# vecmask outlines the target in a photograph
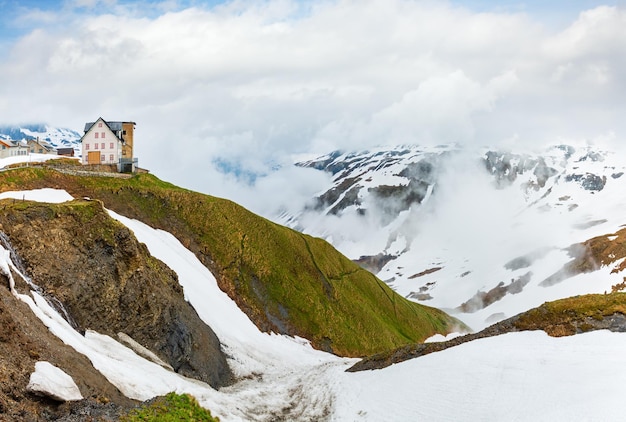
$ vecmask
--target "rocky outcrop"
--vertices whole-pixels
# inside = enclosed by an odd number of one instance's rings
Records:
[[[118,332],[122,332],[172,366],[175,371],[218,387],[230,382],[231,374],[217,338],[211,329],[201,321],[193,308],[185,300],[175,273],[164,264],[150,255],[145,245],[139,243],[129,229],[109,217],[99,201],[76,201],[59,205],[28,203],[5,203],[0,214],[0,229],[5,233],[23,264],[25,271],[42,290],[45,295],[58,301],[67,311],[68,320],[80,331],[91,329],[115,338]],[[21,290],[28,290],[23,284]]]
[[[574,181],[580,183],[585,190],[598,192],[604,189],[606,184],[607,180],[606,176],[600,176],[590,173],[584,174],[571,174],[566,176],[566,182]]]

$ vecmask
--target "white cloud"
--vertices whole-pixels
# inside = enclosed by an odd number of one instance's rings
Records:
[[[129,119],[137,122],[137,151],[141,163],[157,174],[176,177],[178,183],[230,197],[253,196],[263,185],[277,187],[271,177],[297,175],[272,172],[279,162],[283,166],[291,154],[392,143],[449,142],[491,144],[514,139],[519,143],[541,142],[614,133],[617,140],[624,138],[624,75],[626,71],[626,12],[620,7],[600,7],[584,12],[564,30],[556,33],[523,14],[473,12],[441,2],[419,2],[408,0],[343,0],[303,3],[295,0],[235,1],[212,8],[180,8],[177,2],[162,2],[150,11],[110,1],[77,0],[67,3],[54,25],[42,23],[14,44],[9,55],[0,60],[0,85],[0,114],[5,122],[43,121],[80,130],[84,122],[100,116],[109,119]],[[220,172],[215,162],[238,163],[238,169],[259,175],[254,188]],[[228,191],[215,186],[218,179]]]

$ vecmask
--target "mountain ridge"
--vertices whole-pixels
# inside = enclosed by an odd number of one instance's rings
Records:
[[[78,132],[71,129],[55,127],[44,123],[32,123],[34,124],[12,125],[0,125],[0,139],[4,139],[16,141],[40,139],[47,142],[55,148],[73,148],[75,152],[75,156],[80,156],[82,152],[80,142],[82,135]]]
[[[494,322],[539,305],[544,301],[577,294],[600,293],[621,281],[616,275],[604,274],[586,288],[575,272],[560,280],[574,279],[551,289],[546,280],[559,271],[581,247],[573,247],[594,237],[614,233],[624,223],[619,211],[626,203],[624,199],[626,167],[615,151],[594,146],[575,146],[559,144],[534,153],[488,148],[469,150],[457,145],[382,147],[360,152],[337,151],[296,165],[313,168],[329,173],[334,179],[300,213],[279,215],[278,221],[296,229],[326,239],[350,258],[371,270],[402,296],[446,310],[478,330]],[[523,266],[509,265],[523,262]]]

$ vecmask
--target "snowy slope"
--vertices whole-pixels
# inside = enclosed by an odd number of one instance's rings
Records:
[[[84,337],[75,331],[36,293],[20,296],[52,331],[65,342],[90,358],[96,368],[129,397],[144,399],[171,391],[192,393],[224,421],[263,420],[403,421],[412,420],[446,421],[453,420],[516,421],[561,420],[618,420],[622,415],[620,380],[626,377],[625,359],[626,335],[606,332],[596,332],[564,338],[550,338],[542,332],[515,333],[476,341],[376,371],[347,374],[344,370],[355,361],[341,358],[311,349],[304,341],[261,333],[219,288],[210,272],[170,234],[112,213],[115,218],[129,226],[153,254],[177,272],[186,295],[203,320],[213,328],[231,356],[231,363],[236,373],[246,378],[217,392],[206,384],[184,378],[142,358],[109,337],[88,331]],[[62,190],[40,190],[27,192],[13,192],[4,196],[61,203],[71,198]],[[7,252],[0,253],[0,267],[6,272],[11,263]]]
[[[596,236],[613,233],[626,222],[622,212],[626,203],[626,162],[619,154],[594,147],[558,145],[534,154],[519,154],[494,150],[465,150],[455,146],[428,148],[406,146],[355,153],[336,153],[298,164],[333,173],[333,185],[319,195],[307,209],[296,215],[282,215],[279,221],[310,234],[323,237],[351,259],[362,258],[377,275],[403,296],[453,313],[476,330],[550,300],[591,292],[604,292],[623,280],[623,275],[610,273],[610,267],[592,275],[576,276],[553,286],[544,287],[539,284],[573,258],[565,248]],[[503,295],[502,299],[486,304],[479,292]]]

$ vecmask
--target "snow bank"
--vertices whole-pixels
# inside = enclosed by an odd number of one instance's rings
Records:
[[[73,200],[74,198],[64,190],[46,188],[41,189],[24,191],[12,191],[0,193],[0,199],[5,199],[9,198],[50,203],[61,203]]]
[[[337,421],[540,421],[570,420],[603,421],[623,419],[621,380],[626,376],[626,359],[622,352],[626,347],[626,335],[603,330],[569,337],[552,338],[541,332],[514,333],[478,340],[379,370],[351,374],[337,373],[335,412],[331,419]]]
[[[31,374],[29,382],[27,386],[27,390],[36,394],[50,397],[58,401],[67,401],[82,400],[83,398],[81,393],[73,379],[62,370],[45,361],[40,361],[35,364],[35,371]]]

